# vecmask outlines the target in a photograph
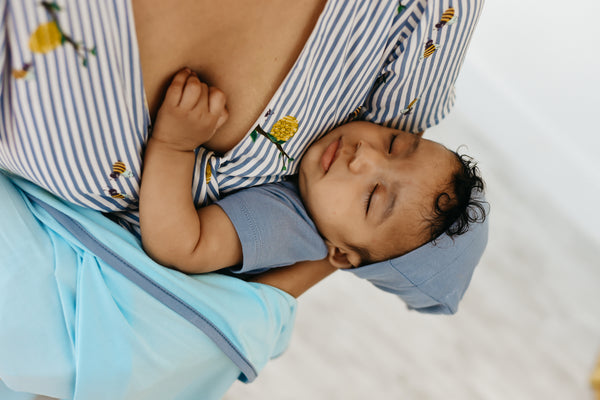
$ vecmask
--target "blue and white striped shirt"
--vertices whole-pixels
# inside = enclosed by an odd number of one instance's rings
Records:
[[[137,224],[137,204],[143,147],[150,131],[150,122],[143,85],[131,5],[129,0],[69,0],[43,5],[37,0],[0,0],[0,150],[0,167],[24,177],[71,202],[105,212],[117,212],[122,220]],[[299,57],[253,127],[260,126],[262,133],[253,129],[231,150],[222,156],[201,148],[198,152],[193,185],[194,198],[198,205],[208,204],[224,194],[245,187],[278,181],[297,171],[301,157],[309,145],[335,127],[356,117],[413,132],[421,131],[436,124],[448,113],[454,102],[454,85],[484,0],[407,0],[401,1],[329,0]]]

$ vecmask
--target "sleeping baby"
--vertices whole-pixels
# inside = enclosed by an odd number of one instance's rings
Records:
[[[243,189],[207,206],[196,208],[191,191],[196,149],[211,138],[228,117],[225,93],[201,82],[193,71],[185,69],[177,73],[168,89],[146,148],[140,192],[140,225],[144,248],[150,256],[163,265],[188,273],[203,273],[224,269],[236,273],[256,273],[301,261],[327,258],[333,267],[352,271],[384,290],[401,295],[405,285],[421,285],[424,295],[432,298],[430,312],[455,312],[457,303],[464,293],[487,240],[486,210],[482,195],[484,185],[476,166],[469,157],[452,152],[442,145],[413,134],[362,121],[355,121],[339,126],[308,148],[301,161],[298,176],[293,180]],[[401,266],[407,260],[419,263],[412,256],[427,251],[439,252],[442,266],[409,266],[422,282],[415,282]],[[472,254],[472,260],[453,265],[454,256],[458,251]],[[432,290],[444,291],[453,297],[452,301],[441,300]],[[455,244],[462,239],[466,245],[457,251]],[[455,246],[443,246],[450,239]]]

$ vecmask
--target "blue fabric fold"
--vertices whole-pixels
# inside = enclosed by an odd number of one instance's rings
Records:
[[[76,221],[87,231],[116,254],[212,323],[258,372],[269,359],[282,353],[289,342],[295,316],[296,302],[291,296],[270,286],[245,282],[233,277],[216,274],[189,276],[162,267],[148,258],[133,235],[97,212],[66,203],[25,180],[0,174],[0,218],[3,222],[0,239],[0,378],[12,390],[68,399],[123,399],[127,398],[162,399],[219,399],[236,379],[247,380],[233,361],[203,331],[124,276],[91,252],[47,211],[29,200],[28,195],[35,196]]]

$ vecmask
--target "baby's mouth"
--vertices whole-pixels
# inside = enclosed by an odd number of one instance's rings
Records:
[[[341,137],[328,145],[321,157],[321,165],[325,173],[327,173],[329,169],[337,157],[339,153],[341,146]]]

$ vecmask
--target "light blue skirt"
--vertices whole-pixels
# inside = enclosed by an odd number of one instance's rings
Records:
[[[190,276],[161,267],[146,256],[135,236],[97,212],[66,203],[27,181],[0,173],[0,282],[0,379],[12,390],[65,399],[220,399],[236,379],[251,381],[270,359],[282,353],[289,341],[295,316],[296,300],[278,289],[217,274]],[[40,199],[45,204],[73,221],[131,269],[118,271],[92,252],[38,203],[32,201],[30,196]]]

